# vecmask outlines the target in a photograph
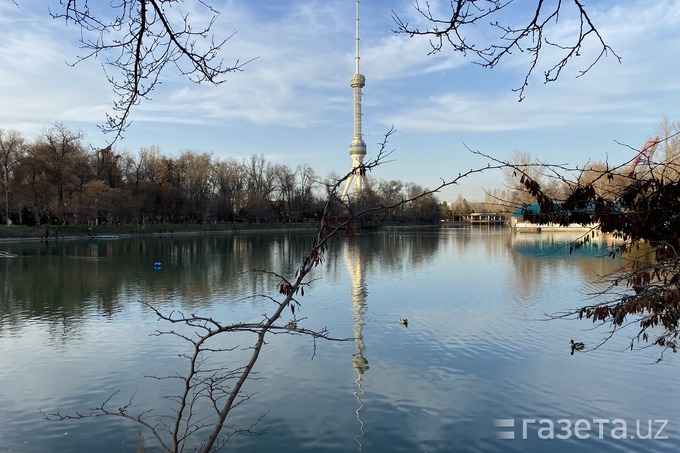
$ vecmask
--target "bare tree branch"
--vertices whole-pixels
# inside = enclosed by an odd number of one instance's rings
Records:
[[[574,38],[570,42],[554,41],[550,38],[552,28],[558,23],[564,5],[559,1],[552,7],[546,7],[544,0],[537,0],[533,14],[520,26],[508,25],[495,18],[505,13],[512,14],[511,7],[520,3],[513,0],[454,0],[450,2],[452,16],[445,18],[435,16],[428,1],[423,5],[417,0],[414,6],[417,13],[429,25],[423,29],[411,25],[393,10],[392,15],[396,25],[395,33],[402,33],[411,36],[426,36],[430,38],[431,54],[442,52],[447,43],[454,52],[473,56],[473,62],[487,68],[493,68],[503,59],[515,52],[527,52],[530,56],[529,68],[520,87],[513,90],[519,93],[519,101],[523,100],[525,91],[529,84],[529,79],[538,65],[543,44],[563,52],[561,58],[544,70],[544,83],[552,82],[558,79],[562,71],[571,59],[580,55],[584,47],[592,37],[600,52],[587,67],[579,72],[578,78],[585,74],[598,62],[610,53],[620,62],[620,58],[604,40],[581,1],[573,0],[573,6],[579,20],[579,26]],[[473,41],[468,39],[468,34],[479,33],[481,26],[483,32],[497,32],[495,38],[488,44],[480,44],[478,37]]]
[[[206,82],[217,85],[223,83],[227,74],[240,70],[250,61],[242,62],[238,60],[228,65],[219,57],[226,43],[233,35],[217,41],[210,33],[220,13],[204,1],[197,2],[212,16],[207,24],[199,29],[194,29],[187,13],[174,13],[184,4],[184,0],[122,0],[108,5],[115,15],[111,18],[93,12],[88,1],[60,0],[61,12],[51,12],[52,17],[79,26],[81,31],[81,48],[86,52],[77,58],[73,65],[92,58],[102,58],[105,74],[117,97],[113,106],[113,114],[107,114],[106,123],[101,126],[102,131],[114,134],[113,142],[120,138],[128,126],[132,109],[144,99],[150,99],[150,94],[161,82],[161,76],[168,65],[174,65],[181,75],[196,83]]]

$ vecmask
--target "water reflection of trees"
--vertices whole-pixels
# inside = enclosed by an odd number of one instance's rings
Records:
[[[249,296],[260,294],[272,294],[278,281],[274,276],[257,270],[275,271],[281,274],[293,274],[296,260],[308,251],[312,238],[310,233],[296,231],[289,233],[268,233],[150,238],[135,238],[112,241],[66,241],[55,244],[34,243],[24,244],[13,249],[20,257],[2,262],[4,286],[0,300],[0,329],[34,319],[52,321],[66,332],[69,323],[80,322],[92,313],[109,318],[137,301],[151,302],[161,307],[195,310],[211,307],[215,304],[232,305],[256,303]],[[430,261],[446,241],[442,241],[437,229],[387,229],[382,231],[366,233],[350,240],[360,241],[362,269],[368,276],[378,266],[381,272],[408,272]],[[323,279],[333,281],[347,272],[340,253],[329,253]],[[155,262],[161,262],[160,270],[153,267]],[[455,237],[455,241],[466,241],[465,237]]]
[[[381,268],[396,272],[404,269],[420,266],[431,260],[440,246],[439,230],[430,228],[414,229],[392,228],[370,235],[363,239],[362,247],[367,250],[363,257],[364,264],[373,264],[377,259]]]
[[[584,290],[597,285],[597,281],[603,276],[615,271],[621,267],[621,260],[608,257],[608,253],[613,249],[615,243],[613,238],[609,236],[596,236],[587,244],[577,250],[570,250],[570,245],[578,236],[563,233],[549,234],[527,234],[517,233],[507,236],[506,245],[511,251],[510,258],[512,265],[512,272],[508,273],[508,286],[516,301],[521,305],[526,306],[533,304],[542,299],[535,296],[535,291],[543,291],[551,285],[551,280],[566,275],[565,269],[576,269],[587,286]]]
[[[3,288],[0,303],[0,328],[6,325],[15,325],[29,319],[57,320],[68,323],[85,317],[91,313],[110,316],[141,299],[161,305],[168,304],[187,309],[207,307],[215,303],[233,303],[237,299],[241,301],[244,295],[269,293],[275,288],[274,277],[253,270],[263,269],[286,273],[291,273],[295,259],[308,251],[310,240],[305,233],[297,232],[293,234],[249,234],[147,239],[130,239],[114,241],[76,241],[53,244],[26,244],[16,250],[20,257],[3,262]],[[154,267],[155,262],[161,262],[160,270]]]
[[[445,247],[457,256],[455,257],[462,258],[468,256],[473,249],[477,254],[482,243],[484,253],[493,258],[504,256],[507,252],[506,240],[509,232],[507,228],[503,227],[487,226],[476,226],[472,227],[457,227],[441,228],[441,234],[440,247]]]

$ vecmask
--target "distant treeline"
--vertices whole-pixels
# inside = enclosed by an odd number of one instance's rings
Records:
[[[263,155],[253,155],[245,159],[215,158],[212,154],[186,151],[176,158],[163,155],[158,147],[141,148],[136,156],[127,152],[118,153],[114,148],[93,149],[83,144],[83,133],[70,130],[58,122],[33,140],[26,139],[17,131],[0,129],[0,183],[2,188],[3,224],[9,218],[12,223],[26,225],[59,224],[63,225],[132,224],[147,222],[180,223],[245,222],[253,223],[296,222],[318,219],[328,195],[328,187],[339,177],[332,174],[321,179],[309,165],[291,166],[269,162]],[[386,181],[369,178],[369,184],[362,201],[367,206],[388,206],[422,193],[423,188],[415,184],[391,180]],[[380,212],[377,220],[393,222],[437,222],[441,217],[440,205],[434,196],[428,195],[413,202],[402,204],[397,208]]]

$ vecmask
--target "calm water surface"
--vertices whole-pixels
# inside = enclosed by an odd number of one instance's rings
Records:
[[[593,346],[607,333],[587,321],[549,320],[546,315],[579,306],[598,288],[597,278],[621,265],[620,259],[603,258],[609,249],[605,239],[570,255],[564,246],[567,236],[514,234],[507,229],[387,229],[334,243],[302,301],[301,326],[318,329],[326,326],[332,335],[352,341],[313,343],[310,338],[288,335],[271,337],[258,364],[258,376],[245,387],[254,396],[235,411],[232,424],[243,429],[265,414],[257,428],[268,430],[261,436],[234,436],[225,451],[252,452],[410,452],[603,451],[678,451],[680,444],[680,396],[677,389],[679,356],[668,352],[660,364],[652,364],[662,352],[656,348],[627,353],[625,332],[598,350],[570,355],[569,341],[572,337]],[[162,396],[176,394],[177,382],[147,378],[182,373],[186,344],[171,338],[151,335],[157,330],[170,329],[143,304],[150,303],[169,313],[173,310],[210,315],[225,322],[257,321],[274,307],[263,295],[275,295],[276,279],[254,269],[291,274],[311,243],[310,233],[271,234],[66,242],[55,244],[0,244],[0,249],[18,254],[17,259],[0,258],[0,452],[134,452],[138,427],[115,417],[63,422],[45,421],[41,412],[74,413],[96,407],[118,390],[110,405],[115,408],[132,401],[132,412],[155,409],[151,416],[172,414],[173,404]],[[564,430],[565,420],[592,425],[577,437]],[[244,354],[233,352],[223,363],[239,365]],[[662,420],[669,420],[658,439],[639,439],[662,428]],[[549,439],[549,420],[562,439]],[[616,418],[628,426],[624,438]],[[247,337],[226,340],[245,345]],[[397,321],[408,317],[408,328]]]

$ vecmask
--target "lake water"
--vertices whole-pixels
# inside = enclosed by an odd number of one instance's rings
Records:
[[[257,377],[245,386],[252,397],[236,409],[230,424],[244,429],[264,415],[257,428],[268,430],[260,436],[233,436],[224,451],[255,452],[486,452],[529,451],[674,452],[680,448],[680,398],[677,387],[680,355],[667,352],[659,364],[660,347],[627,352],[629,330],[598,349],[570,355],[570,338],[595,346],[606,334],[606,328],[594,329],[591,321],[549,320],[547,316],[591,302],[587,295],[601,288],[595,280],[621,265],[621,260],[604,257],[611,247],[603,238],[571,255],[565,247],[566,235],[515,234],[509,229],[387,229],[332,243],[325,262],[312,276],[316,279],[301,298],[300,327],[327,328],[332,336],[353,339],[345,342],[312,341],[308,336],[272,335],[256,367]],[[258,321],[274,307],[263,295],[276,296],[276,278],[253,269],[291,275],[312,241],[311,232],[269,233],[0,245],[17,258],[0,258],[0,452],[134,452],[138,427],[117,417],[57,422],[43,419],[43,412],[77,413],[96,407],[117,391],[110,404],[114,409],[132,401],[131,413],[155,409],[149,416],[172,415],[173,402],[163,396],[177,394],[177,381],[150,378],[182,373],[187,344],[153,332],[171,329],[143,304],[148,302],[168,314],[173,310],[212,316],[225,322]],[[243,352],[236,351],[220,360],[232,366],[243,365]],[[251,339],[240,336],[236,341],[242,348]],[[150,435],[144,435],[149,451],[154,446]],[[408,327],[399,323],[399,318],[408,318]]]

